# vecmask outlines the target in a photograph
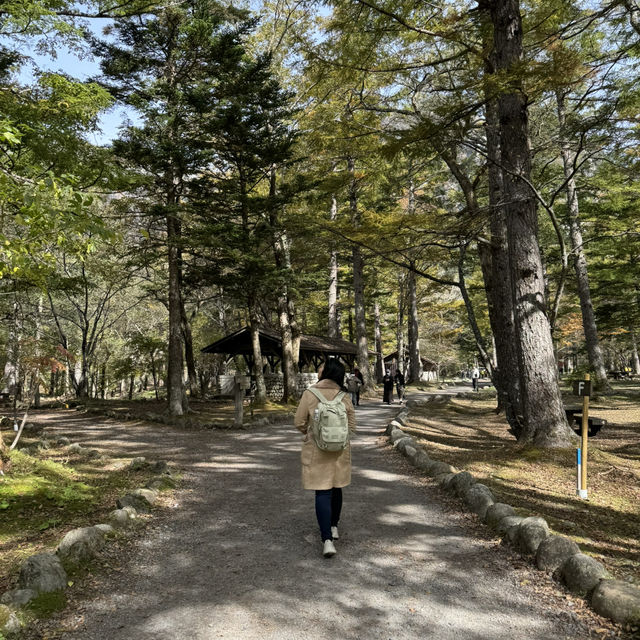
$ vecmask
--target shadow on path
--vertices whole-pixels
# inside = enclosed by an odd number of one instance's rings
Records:
[[[489,550],[457,525],[415,477],[399,473],[393,457],[381,453],[376,437],[400,407],[374,404],[358,408],[360,432],[353,444],[354,473],[352,486],[347,487],[337,556],[330,560],[323,559],[313,509],[313,494],[300,489],[299,434],[289,425],[278,425],[251,432],[185,431],[139,423],[123,423],[72,414],[48,419],[52,427],[76,432],[76,440],[119,455],[143,455],[176,461],[185,472],[185,488],[178,493],[179,506],[171,518],[160,518],[134,550],[122,573],[100,576],[93,599],[84,603],[85,623],[81,629],[64,633],[67,640],[272,639],[392,640],[434,638],[445,640],[585,638],[587,634],[564,616],[545,610],[517,580],[500,550]]]

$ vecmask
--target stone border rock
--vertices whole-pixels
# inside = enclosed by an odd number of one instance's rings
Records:
[[[68,572],[78,570],[96,560],[106,545],[108,538],[114,536],[117,530],[123,531],[139,524],[139,513],[149,513],[153,504],[157,501],[159,490],[176,488],[177,481],[169,463],[161,460],[152,462],[143,457],[131,459],[129,466],[130,471],[149,470],[154,475],[145,487],[141,487],[117,499],[117,509],[109,513],[108,522],[70,530],[59,543],[54,553],[42,552],[27,558],[23,564],[19,575],[17,588],[6,592],[0,598],[0,634],[8,636],[19,632],[23,625],[22,618],[18,613],[19,609],[28,605],[42,595],[63,592],[69,585]],[[67,443],[67,448],[76,453],[91,451],[76,445]]]
[[[618,623],[634,625],[640,623],[640,587],[612,579],[601,562],[580,552],[579,546],[570,538],[550,534],[548,523],[541,517],[519,517],[510,505],[498,502],[489,488],[478,482],[468,471],[460,471],[445,462],[431,459],[424,448],[418,444],[414,437],[402,430],[407,425],[410,409],[433,403],[449,402],[452,396],[433,395],[426,398],[410,399],[405,406],[387,426],[385,432],[394,448],[401,452],[414,466],[434,479],[442,489],[457,496],[471,512],[476,514],[485,524],[502,537],[503,543],[514,547],[522,556],[531,560],[539,570],[551,573],[572,592],[586,598],[597,613]]]

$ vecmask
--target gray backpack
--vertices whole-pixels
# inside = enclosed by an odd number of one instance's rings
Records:
[[[309,388],[308,390],[318,399],[319,403],[311,423],[311,431],[317,446],[322,450],[329,451],[342,451],[349,442],[349,429],[346,408],[342,400],[346,393],[340,391],[333,400],[329,401],[317,389]]]

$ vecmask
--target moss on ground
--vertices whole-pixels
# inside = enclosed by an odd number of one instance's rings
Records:
[[[131,471],[125,462],[101,458],[88,460],[80,455],[69,453],[66,448],[50,448],[32,456],[16,449],[12,454],[12,467],[10,472],[0,479],[0,516],[2,520],[0,531],[0,593],[8,589],[20,566],[27,557],[44,550],[49,550],[59,542],[65,532],[72,528],[91,525],[104,520],[112,509],[118,496],[145,484],[150,475],[148,471]]]

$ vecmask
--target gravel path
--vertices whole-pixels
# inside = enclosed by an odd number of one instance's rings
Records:
[[[92,597],[82,603],[84,625],[64,633],[66,640],[206,640],[220,638],[239,640],[352,640],[558,639],[588,637],[578,620],[539,604],[531,587],[523,584],[502,550],[475,538],[456,515],[446,511],[433,485],[407,473],[399,455],[381,448],[380,432],[399,407],[371,403],[358,408],[359,435],[354,442],[354,482],[346,490],[337,556],[329,560],[323,558],[313,510],[313,494],[300,489],[299,437],[290,425],[273,426],[254,431],[186,431],[99,419],[69,414],[48,419],[52,428],[69,431],[68,417],[77,420],[76,440],[108,450],[175,460],[185,470],[185,486],[177,495],[177,507],[170,518],[159,517],[133,549],[123,571],[100,575]]]

